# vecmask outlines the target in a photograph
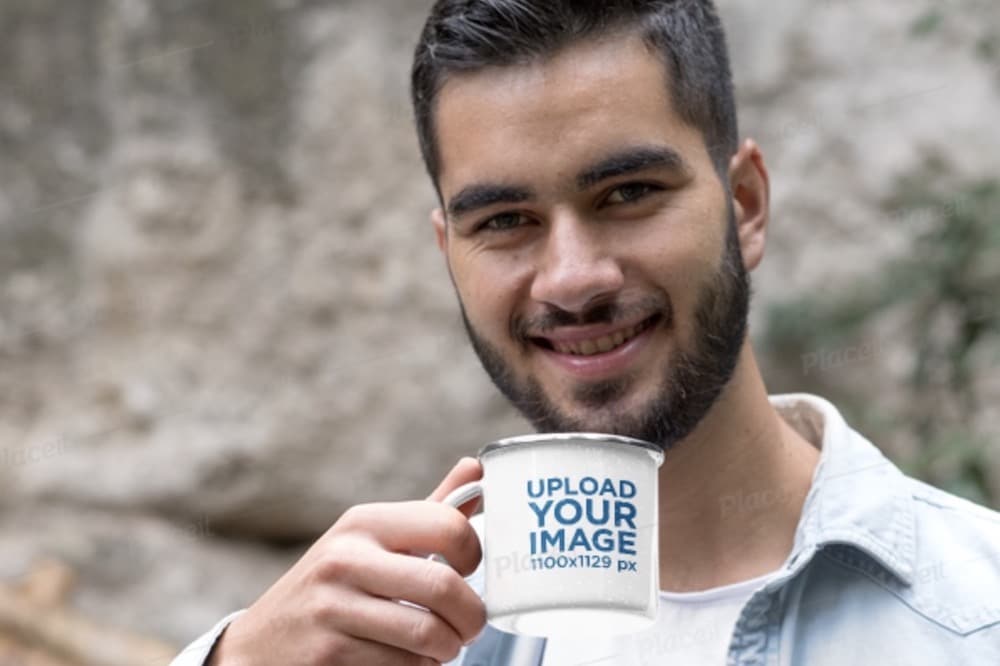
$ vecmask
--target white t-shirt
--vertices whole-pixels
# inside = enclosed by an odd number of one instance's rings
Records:
[[[685,593],[660,592],[657,622],[641,632],[627,636],[601,638],[581,637],[568,640],[548,640],[544,653],[543,666],[653,666],[724,666],[735,623],[746,601],[777,572],[734,584],[697,592]]]
[[[755,591],[763,587],[779,570],[749,580],[696,592],[681,593],[660,591],[657,621],[639,633],[621,636],[578,636],[568,639],[551,639],[546,642],[541,666],[724,666],[735,623],[743,607]],[[484,582],[484,570],[481,564],[467,580],[480,593]],[[483,528],[483,514],[477,514],[469,520],[481,538]],[[459,657],[445,666],[466,666],[465,650]]]

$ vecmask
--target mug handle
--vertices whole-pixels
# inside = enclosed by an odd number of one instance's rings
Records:
[[[481,480],[477,480],[460,486],[449,493],[446,497],[441,500],[441,503],[457,508],[474,498],[479,497],[483,495],[483,484]],[[428,559],[445,564],[449,564],[440,554],[430,554]]]
[[[481,479],[460,486],[449,493],[441,502],[457,508],[474,498],[482,496],[483,492],[483,487]]]

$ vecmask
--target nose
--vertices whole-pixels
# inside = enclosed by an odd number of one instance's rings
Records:
[[[624,274],[606,238],[607,230],[602,230],[597,224],[583,220],[570,212],[552,218],[541,261],[532,283],[531,296],[534,301],[547,303],[568,312],[583,312],[590,306],[620,291],[624,284]]]

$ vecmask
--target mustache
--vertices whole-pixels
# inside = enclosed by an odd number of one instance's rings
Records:
[[[546,311],[532,317],[515,317],[511,322],[511,334],[516,339],[526,341],[533,337],[539,337],[559,327],[604,324],[612,325],[618,322],[644,320],[659,314],[667,325],[672,321],[673,313],[670,301],[665,294],[650,294],[630,302],[608,301],[596,304],[580,313],[570,312],[548,304]]]

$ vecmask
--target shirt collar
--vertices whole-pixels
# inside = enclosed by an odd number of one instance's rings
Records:
[[[910,496],[904,484],[905,476],[868,440],[848,426],[837,409],[825,399],[806,393],[770,395],[771,404],[787,422],[808,440],[820,448],[820,456],[797,528],[790,558],[795,559],[800,553],[833,543],[849,544],[867,553],[907,585],[912,584],[915,567],[915,516]]]

